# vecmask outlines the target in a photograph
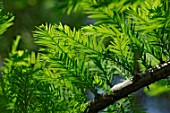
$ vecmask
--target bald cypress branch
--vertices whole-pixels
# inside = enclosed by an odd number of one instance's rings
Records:
[[[162,79],[163,79],[167,78],[170,74],[170,61],[167,62],[162,64],[161,64],[149,69],[146,71],[137,75],[140,77],[138,79],[134,78],[128,79],[123,82],[116,85],[111,88],[111,92],[112,90],[113,94],[104,94],[102,95],[98,98],[96,98],[89,103],[88,109],[88,113],[96,113],[101,110],[114,103],[114,102],[119,100],[140,89],[141,88],[142,88]]]

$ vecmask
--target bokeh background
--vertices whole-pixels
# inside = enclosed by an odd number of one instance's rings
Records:
[[[1,59],[8,56],[8,52],[9,52],[13,41],[17,35],[19,35],[23,38],[19,46],[19,49],[27,49],[31,51],[36,51],[37,47],[34,43],[33,36],[33,32],[36,28],[36,26],[38,26],[42,24],[49,23],[54,24],[54,23],[58,24],[60,22],[64,24],[68,24],[69,26],[78,28],[88,23],[86,20],[86,16],[82,13],[82,9],[75,12],[68,14],[66,14],[67,10],[64,6],[68,5],[61,2],[64,0],[0,0],[3,3],[5,12],[11,12],[15,16],[14,25],[9,28],[5,33],[4,35],[0,37],[0,51]]]

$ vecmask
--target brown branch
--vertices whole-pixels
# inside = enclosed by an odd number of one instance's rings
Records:
[[[145,72],[144,73],[140,73],[138,79],[134,78],[126,80],[123,82],[116,85],[111,88],[111,92],[112,90],[113,94],[104,94],[97,98],[96,98],[90,102],[88,107],[87,108],[88,113],[96,113],[101,110],[112,104],[116,101],[127,96],[131,93],[136,91],[145,86],[151,85],[150,84],[160,80],[163,79],[167,78],[170,74],[170,61],[167,62],[159,65],[158,65],[155,67],[149,69]]]

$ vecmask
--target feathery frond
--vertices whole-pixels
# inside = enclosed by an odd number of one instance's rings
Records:
[[[0,5],[0,35],[2,35],[7,29],[8,28],[12,25],[13,25],[13,22],[12,22],[14,19],[14,15],[13,17],[11,13],[7,13],[5,16],[3,12],[3,6],[1,2]]]

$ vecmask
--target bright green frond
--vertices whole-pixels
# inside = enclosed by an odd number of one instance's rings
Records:
[[[91,57],[98,57],[95,55],[101,55],[105,52],[105,48],[102,45],[102,43],[99,43],[98,45],[96,37],[90,36],[92,37],[89,37],[83,34],[80,30],[76,31],[75,29],[71,30],[67,25],[64,25],[64,26],[60,24],[61,25],[43,25],[39,27],[37,31],[35,31],[35,35],[33,36],[37,37],[36,42],[37,43],[40,45],[51,48],[52,50],[56,51],[60,51],[66,53],[68,53],[69,56],[78,56],[91,55]]]
[[[3,6],[1,2],[0,4],[0,35],[2,35],[7,29],[8,28],[12,25],[13,25],[13,22],[11,22],[15,19],[14,18],[11,13],[7,13],[5,16],[3,12]]]

